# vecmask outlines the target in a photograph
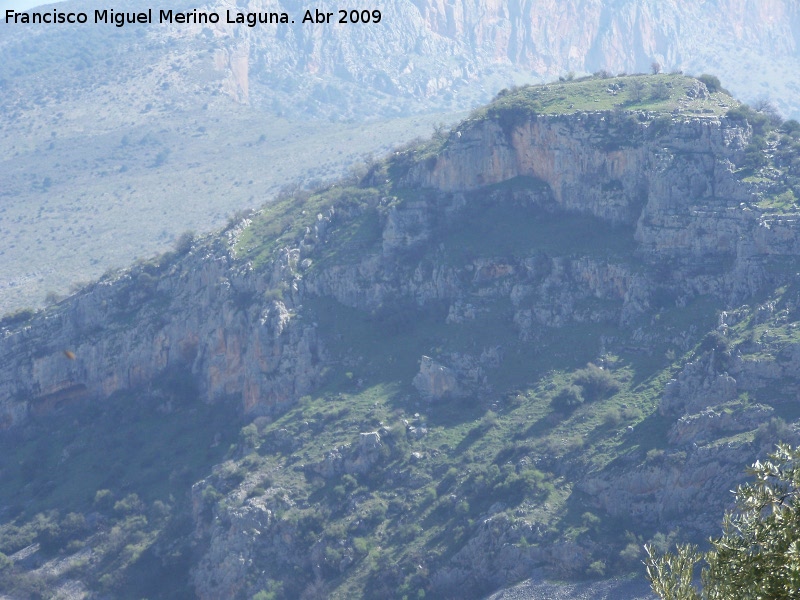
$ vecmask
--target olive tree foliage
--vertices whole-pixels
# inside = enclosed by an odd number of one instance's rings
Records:
[[[736,509],[724,516],[722,537],[710,540],[711,549],[703,554],[693,545],[678,546],[676,553],[658,556],[652,547],[645,546],[648,556],[646,560],[647,574],[655,593],[665,600],[724,600],[789,599],[800,598],[800,450],[780,443],[766,462],[757,461],[748,471],[756,480],[739,487],[735,493]],[[697,568],[701,568],[699,588],[694,585],[694,575]]]

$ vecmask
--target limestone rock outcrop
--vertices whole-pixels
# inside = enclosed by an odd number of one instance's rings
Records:
[[[196,380],[203,396],[211,402],[237,396],[244,411],[255,414],[280,410],[316,384],[323,355],[313,324],[294,325],[291,312],[283,302],[253,300],[274,286],[269,280],[258,280],[247,266],[236,268],[226,248],[219,246],[189,255],[157,280],[143,270],[135,270],[116,278],[98,282],[32,324],[13,333],[6,331],[0,347],[5,367],[0,383],[0,419],[9,427],[24,421],[29,414],[49,412],[63,404],[82,398],[99,398],[121,390],[151,385],[164,372],[181,372]],[[293,268],[278,269],[279,277],[291,275]]]
[[[439,399],[449,395],[458,395],[460,390],[455,374],[453,370],[437,362],[428,356],[422,356],[420,362],[420,372],[414,377],[413,384],[423,397],[430,399]]]

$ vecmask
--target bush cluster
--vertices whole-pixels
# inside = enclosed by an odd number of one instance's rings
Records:
[[[588,363],[586,367],[575,372],[572,377],[570,382],[560,388],[551,401],[553,407],[557,410],[564,412],[569,412],[586,402],[594,402],[612,396],[620,390],[620,384],[616,379],[611,371],[602,368],[592,363]]]

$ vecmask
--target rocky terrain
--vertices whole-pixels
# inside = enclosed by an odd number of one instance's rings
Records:
[[[641,582],[619,581],[608,581],[600,583],[558,584],[531,580],[524,583],[502,591],[489,597],[489,600],[534,600],[540,598],[547,598],[551,600],[611,600],[615,598],[624,598],[628,600],[651,600],[655,597],[650,590],[648,585]]]
[[[576,580],[634,575],[629,597],[642,597],[642,544],[665,548],[677,539],[700,541],[715,533],[745,466],[781,440],[797,442],[799,237],[798,218],[800,124],[740,105],[711,78],[658,75],[584,79],[504,91],[493,102],[424,144],[397,151],[356,177],[309,192],[298,190],[232,222],[219,234],[183,239],[174,251],[103,278],[45,311],[5,317],[0,342],[0,472],[10,484],[0,493],[0,570],[9,598],[57,592],[72,597],[326,598],[481,597],[536,575],[524,593],[542,593],[542,576]],[[602,597],[618,584],[602,583],[561,589],[565,597]],[[137,575],[147,570],[167,584],[150,589]]]

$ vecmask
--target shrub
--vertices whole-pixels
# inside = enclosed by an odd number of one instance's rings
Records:
[[[665,100],[670,98],[670,88],[665,82],[661,81],[653,85],[651,91],[651,99],[656,100]]]
[[[764,153],[764,150],[766,146],[766,139],[761,135],[753,135],[751,141],[745,149],[744,168],[756,170],[766,165],[767,163],[767,158]]]
[[[131,493],[121,500],[116,502],[114,505],[114,511],[121,514],[141,514],[144,508],[143,504],[136,493]]]
[[[767,422],[760,425],[756,430],[754,437],[755,443],[760,446],[771,445],[776,443],[792,441],[795,436],[792,427],[785,422],[781,417],[773,417]]]
[[[497,497],[503,498],[504,502],[513,505],[517,504],[524,499],[535,495],[545,498],[550,490],[544,484],[544,474],[537,470],[532,468],[523,470],[519,473],[512,471],[506,474],[493,488],[493,494]]]
[[[604,561],[593,561],[589,566],[587,570],[587,574],[592,577],[597,577],[599,578],[604,576],[606,569],[606,565]]]
[[[589,363],[587,367],[576,372],[574,378],[574,382],[583,388],[583,395],[586,400],[590,402],[610,396],[619,391],[621,385],[616,380],[611,372]]]
[[[605,425],[610,427],[619,425],[622,419],[622,415],[618,408],[612,408],[603,413],[603,422]]]
[[[622,414],[623,419],[630,421],[633,420],[638,420],[642,419],[643,415],[642,410],[637,407],[631,406],[623,409]]]
[[[96,492],[94,499],[94,504],[98,510],[109,510],[113,508],[114,502],[114,498],[113,494],[110,490],[106,489],[101,489]]]
[[[401,541],[406,542],[410,542],[419,536],[422,532],[422,527],[417,524],[407,523],[400,526],[397,531],[397,534]],[[462,501],[463,504],[466,504],[466,501]],[[468,511],[468,504],[467,506],[467,513]],[[464,512],[459,514],[465,514]]]
[[[276,581],[268,580],[268,585],[252,597],[252,600],[275,600],[283,593],[283,583]]]
[[[723,90],[719,79],[715,76],[708,74],[703,74],[696,78],[707,86],[707,88],[710,93],[714,93]]]
[[[636,79],[632,83],[630,87],[631,93],[631,100],[635,102],[640,102],[643,97],[643,92],[646,86],[641,80]]]
[[[641,565],[642,549],[642,545],[636,542],[632,542],[627,544],[625,548],[619,553],[619,559],[623,566],[630,569],[638,569]]]
[[[800,122],[794,119],[789,119],[783,123],[781,128],[783,132],[790,136],[795,137],[800,133]]]
[[[249,491],[247,495],[247,498],[251,498],[263,496],[266,492],[264,488],[260,486],[256,486]]]
[[[426,504],[430,504],[436,501],[438,496],[435,487],[426,487],[423,493],[423,502]]]
[[[257,426],[251,423],[241,428],[239,435],[240,443],[245,447],[249,449],[258,449],[260,442]]]
[[[182,255],[188,253],[192,246],[195,240],[195,235],[193,231],[184,231],[178,238],[175,243],[175,250],[178,255]]]
[[[60,523],[54,518],[48,519],[40,530],[37,536],[37,540],[40,544],[42,549],[45,553],[51,553],[59,550],[64,547],[70,542],[82,536],[86,530],[86,521],[82,514],[76,513],[69,513]]]
[[[213,486],[210,485],[203,489],[201,496],[204,506],[204,508],[210,512],[215,504],[224,497],[220,492],[216,490]]]
[[[534,99],[528,96],[524,94],[510,95],[505,97],[498,103],[489,107],[487,114],[488,118],[497,120],[506,135],[509,137],[513,129],[520,125],[533,119],[541,110],[540,104]]]
[[[493,411],[489,409],[481,419],[480,427],[483,431],[487,431],[491,429],[497,425],[498,421],[497,414]]]
[[[764,116],[768,120],[768,124],[772,127],[778,127],[783,123],[783,119],[780,113],[773,103],[769,99],[763,98],[757,101],[753,107],[757,113]]]
[[[346,498],[347,494],[345,487],[342,485],[337,485],[332,488],[332,494],[335,500],[341,502]]]
[[[369,525],[375,525],[381,522],[385,519],[387,511],[387,506],[384,501],[377,501],[376,503],[371,505],[364,516],[365,523]]]
[[[593,513],[587,511],[582,514],[581,519],[582,524],[589,530],[597,530],[601,523],[601,519]]]
[[[552,406],[557,410],[562,411],[569,411],[573,410],[582,404],[584,400],[582,393],[581,388],[572,384],[570,384],[563,387],[553,398],[551,402]]]
[[[700,348],[701,351],[707,351],[714,350],[720,352],[725,352],[729,351],[729,341],[723,334],[717,331],[712,331],[704,337],[701,343]]]
[[[5,314],[0,320],[0,326],[6,327],[18,324],[30,319],[35,315],[35,310],[31,308],[24,308]]]
[[[764,113],[758,112],[745,104],[741,104],[740,106],[729,109],[725,115],[730,119],[736,121],[741,121],[747,123],[752,127],[754,136],[763,136],[768,132],[770,124],[770,117]]]

